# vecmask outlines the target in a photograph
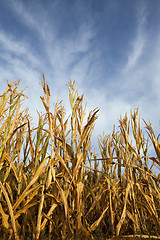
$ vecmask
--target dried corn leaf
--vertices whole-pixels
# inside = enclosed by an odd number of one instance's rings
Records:
[[[109,205],[103,212],[99,218],[100,219],[98,219],[91,225],[90,230],[93,231],[97,228],[104,216],[104,215],[109,208]]]
[[[0,205],[0,212],[2,216],[2,223],[3,227],[8,229],[9,228],[9,224],[8,221],[9,215],[5,213],[2,207],[1,202]]]

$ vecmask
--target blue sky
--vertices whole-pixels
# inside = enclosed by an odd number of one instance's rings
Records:
[[[68,92],[66,84],[71,78],[75,80],[80,93],[85,95],[84,99],[88,104],[88,111],[96,107],[100,108],[99,118],[96,125],[94,136],[97,136],[105,131],[108,135],[112,130],[113,124],[119,125],[118,122],[119,116],[139,106],[140,114],[146,121],[150,120],[157,133],[159,132],[160,108],[160,0],[67,0],[39,0],[35,1],[31,0],[25,1],[24,0],[4,1],[0,0],[0,92],[2,93],[6,86],[6,81],[12,82],[21,78],[21,88],[28,86],[26,93],[30,99],[27,102],[31,115],[37,116],[36,109],[41,110],[43,107],[39,97],[43,93],[39,84],[44,73],[52,93],[52,102],[56,103],[57,97],[64,100],[67,111],[69,111]]]

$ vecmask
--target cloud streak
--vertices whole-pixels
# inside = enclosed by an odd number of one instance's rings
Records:
[[[134,40],[131,44],[131,49],[128,56],[128,60],[126,65],[123,70],[123,71],[127,73],[133,69],[135,67],[136,67],[141,56],[143,55],[146,41],[146,38],[145,29],[147,13],[146,12],[144,4],[137,13],[137,32]]]

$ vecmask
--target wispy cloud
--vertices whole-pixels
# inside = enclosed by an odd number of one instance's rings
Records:
[[[145,26],[146,28],[146,18],[147,16],[146,9],[145,5],[142,5],[141,3],[141,8],[138,8],[137,15],[137,28],[135,37],[131,43],[131,47],[129,51],[128,58],[128,60],[126,64],[123,69],[124,72],[127,73],[132,70],[134,70],[132,69],[138,65],[138,62],[141,56],[143,55],[146,41]]]

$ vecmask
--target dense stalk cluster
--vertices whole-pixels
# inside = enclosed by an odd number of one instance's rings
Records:
[[[129,120],[126,113],[124,118],[120,117],[118,133],[114,129],[110,135],[99,137],[100,157],[91,149],[91,138],[98,112],[97,108],[90,112],[85,123],[86,105],[83,106],[83,95],[79,96],[75,83],[71,81],[67,84],[72,115],[66,118],[62,102],[57,102],[52,112],[50,105],[50,91],[44,77],[41,83],[44,94],[41,98],[46,114],[39,114],[39,119],[37,127],[32,127],[32,121],[27,109],[21,110],[21,106],[26,97],[23,90],[18,91],[19,81],[9,84],[4,92],[0,97],[0,233],[1,239],[36,239],[115,239],[121,236],[125,239],[141,239],[157,238],[160,234],[160,144],[154,133],[151,123],[145,123],[148,139],[145,138],[140,125],[140,119],[137,108],[132,112]],[[148,156],[149,143],[153,145],[155,152],[154,156]]]

